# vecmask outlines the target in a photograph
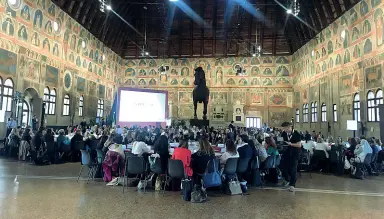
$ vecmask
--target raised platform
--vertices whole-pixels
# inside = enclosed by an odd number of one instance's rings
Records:
[[[190,119],[190,125],[192,126],[196,126],[200,128],[207,127],[209,127],[209,120],[195,119]]]

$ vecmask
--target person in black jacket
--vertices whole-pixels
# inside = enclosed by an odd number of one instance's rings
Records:
[[[195,183],[196,181],[196,185],[201,183],[201,175],[205,173],[206,168],[209,161],[215,160],[215,154],[213,148],[211,147],[209,142],[205,136],[203,136],[203,137],[199,142],[199,150],[195,153],[192,154],[191,159],[191,166],[193,170],[193,178]]]
[[[44,141],[46,145],[46,147],[47,153],[49,157],[51,162],[54,163],[54,158],[56,150],[55,149],[55,143],[54,136],[52,130],[53,129],[47,129],[47,131],[45,135],[44,136]]]
[[[30,135],[31,130],[30,128],[26,128],[23,133],[22,138],[22,140],[26,141],[26,143],[27,141],[30,146],[31,144],[31,139],[32,141],[31,133]]]
[[[81,129],[77,129],[74,136],[72,138],[70,142],[71,142],[71,160],[74,161],[78,161],[80,158],[80,154],[79,148],[76,148],[76,143],[79,142],[84,141],[83,138]],[[80,148],[80,149],[84,149],[85,148]]]
[[[168,139],[165,135],[161,135],[156,143],[155,142],[154,152],[160,155],[160,160],[163,174],[166,170],[168,165],[169,153],[169,146]]]
[[[36,152],[40,150],[43,142],[42,140],[43,134],[43,129],[41,126],[38,131],[35,135],[32,140],[33,146]]]

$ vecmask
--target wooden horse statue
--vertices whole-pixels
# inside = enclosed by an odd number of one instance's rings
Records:
[[[195,75],[194,73],[195,79],[194,84],[195,86],[193,92],[194,113],[194,118],[197,119],[197,115],[196,113],[197,107],[197,103],[204,103],[203,118],[205,121],[207,118],[207,109],[209,97],[209,90],[206,84],[205,72],[203,71],[202,67],[199,67],[195,69]]]

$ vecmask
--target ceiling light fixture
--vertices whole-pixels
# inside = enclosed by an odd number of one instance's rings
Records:
[[[111,6],[110,5],[106,5],[106,9],[108,10],[112,10]]]
[[[287,13],[290,14],[292,14],[292,9],[287,9]]]
[[[53,28],[56,33],[59,29],[59,26],[56,20],[55,22],[54,20],[53,24]]]
[[[168,0],[171,2],[177,2],[179,0]]]

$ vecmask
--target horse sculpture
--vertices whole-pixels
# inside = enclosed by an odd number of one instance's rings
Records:
[[[207,109],[209,97],[209,90],[207,86],[206,85],[205,73],[201,66],[197,68],[195,70],[195,75],[194,73],[195,79],[194,84],[195,86],[193,92],[194,113],[194,118],[197,119],[197,116],[196,112],[197,108],[197,103],[204,103],[203,118],[205,121],[207,118],[206,113],[207,115]]]

